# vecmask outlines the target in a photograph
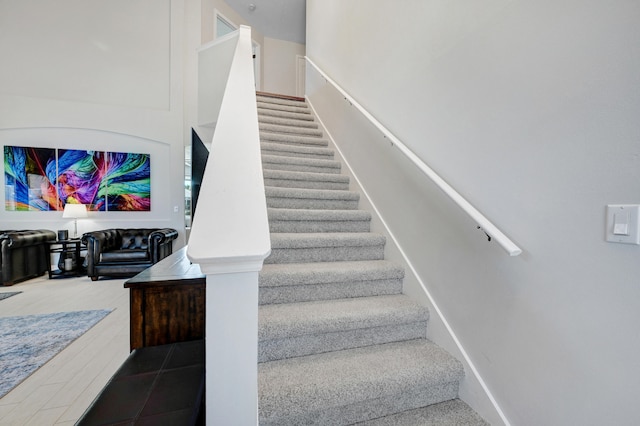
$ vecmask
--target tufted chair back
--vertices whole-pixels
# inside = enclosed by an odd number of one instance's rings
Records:
[[[147,250],[149,245],[149,234],[154,230],[150,229],[121,229],[121,249],[138,249]]]

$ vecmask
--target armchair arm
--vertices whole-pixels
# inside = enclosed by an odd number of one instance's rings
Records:
[[[41,229],[40,230],[4,231],[0,234],[0,283],[4,285],[11,285],[16,282],[22,281],[30,277],[40,275],[46,271],[49,264],[47,260],[49,253],[45,246],[46,241],[55,241],[56,235],[53,231]]]
[[[168,228],[154,230],[149,236],[149,247],[151,258],[153,263],[156,263],[172,253],[173,241],[177,238],[178,232],[174,229]]]
[[[100,263],[101,253],[108,250],[119,248],[118,235],[117,231],[114,229],[108,229],[106,230],[94,231],[83,234],[82,241],[87,246],[87,253],[86,260],[87,272],[89,276],[93,276],[95,271],[94,267]]]

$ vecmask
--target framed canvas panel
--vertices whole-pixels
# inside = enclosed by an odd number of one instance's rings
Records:
[[[87,204],[90,211],[106,211],[106,182],[105,177],[108,171],[105,152],[67,149],[58,149],[58,172],[56,180],[56,186],[62,206],[68,202]]]
[[[108,171],[105,178],[107,197],[107,211],[150,211],[151,207],[150,196],[150,183],[151,179],[150,168],[150,154],[108,152],[107,157]]]
[[[11,211],[38,211],[61,210],[62,206],[53,183],[56,175],[56,164],[55,149],[13,146],[4,146],[4,155],[5,197],[5,209]]]

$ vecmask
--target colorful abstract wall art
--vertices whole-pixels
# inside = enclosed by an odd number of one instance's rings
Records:
[[[89,210],[106,211],[106,191],[103,187],[103,178],[107,173],[106,156],[105,152],[92,151],[58,149],[58,172],[55,180],[58,193],[63,205],[69,202],[90,205]]]
[[[108,169],[105,176],[107,201],[108,210],[113,211],[150,211],[150,155],[146,154],[124,153],[119,153],[109,152],[107,161]]]
[[[4,146],[5,185],[5,200],[6,210],[62,210],[67,202],[86,204],[91,211],[150,211],[150,154],[58,149]]]
[[[25,211],[31,210],[42,211],[61,209],[55,187],[52,182],[52,178],[55,179],[55,170],[56,164],[55,149],[43,148],[34,148],[10,146],[4,146],[5,201],[6,210]]]

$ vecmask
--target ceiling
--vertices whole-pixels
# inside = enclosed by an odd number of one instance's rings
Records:
[[[303,44],[305,44],[306,0],[226,0],[226,3],[231,7],[249,23],[253,27],[267,37]],[[255,10],[250,10],[250,4],[255,5]]]

